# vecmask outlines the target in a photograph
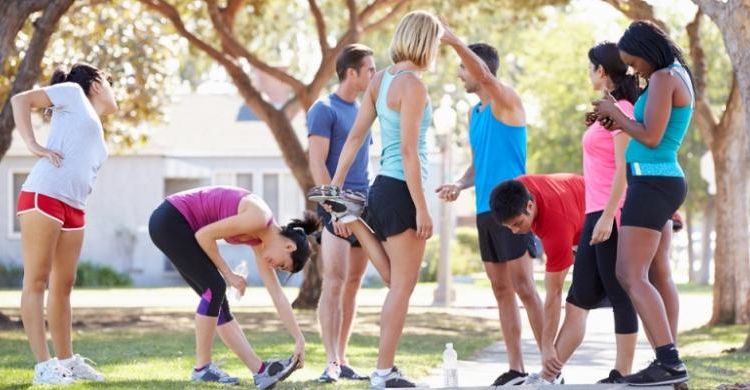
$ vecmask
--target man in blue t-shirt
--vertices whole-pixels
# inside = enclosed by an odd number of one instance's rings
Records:
[[[531,234],[516,235],[493,219],[489,203],[490,194],[495,186],[504,181],[525,174],[526,152],[526,121],[524,109],[519,95],[509,86],[496,78],[499,61],[497,51],[492,46],[481,43],[467,46],[446,27],[442,41],[454,49],[462,61],[458,74],[467,92],[477,94],[481,101],[469,111],[469,138],[472,154],[472,163],[456,183],[440,185],[436,191],[441,199],[454,202],[463,190],[474,186],[476,190],[476,220],[481,258],[495,295],[501,319],[501,327],[508,356],[509,369],[496,379],[492,386],[519,385],[528,377],[524,367],[521,345],[521,320],[516,298],[517,294],[526,310],[537,344],[540,345],[543,325],[543,306],[533,280],[532,259],[535,255],[535,245]]]
[[[322,341],[326,351],[328,365],[320,377],[319,382],[330,383],[341,378],[363,380],[369,379],[357,374],[348,364],[345,355],[356,305],[355,298],[367,264],[367,255],[345,224],[331,221],[330,215],[319,207],[318,214],[325,225],[321,238],[321,255],[323,272],[322,289],[318,310]],[[329,184],[336,169],[343,146],[360,108],[356,98],[366,90],[375,72],[375,66],[372,49],[360,44],[352,44],[343,49],[336,61],[336,71],[340,82],[335,92],[317,101],[308,111],[307,118],[310,168],[316,185]],[[367,194],[369,183],[368,169],[370,140],[369,135],[357,155],[345,180],[343,188]]]

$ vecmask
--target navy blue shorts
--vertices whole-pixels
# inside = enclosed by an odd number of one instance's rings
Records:
[[[532,233],[520,234],[513,234],[511,230],[496,221],[490,212],[485,212],[477,215],[476,220],[480,253],[483,262],[501,263],[519,258],[528,252],[532,258],[537,258],[536,248],[533,235]]]
[[[621,215],[621,226],[629,226],[642,227],[660,231],[685,200],[687,193],[687,184],[684,177],[674,176],[641,176],[631,175],[631,169],[627,169],[627,180],[628,186],[625,200]]]
[[[367,206],[363,218],[372,229],[379,240],[384,241],[389,237],[397,235],[409,229],[416,229],[416,209],[405,181],[386,176],[378,175],[369,190]]]

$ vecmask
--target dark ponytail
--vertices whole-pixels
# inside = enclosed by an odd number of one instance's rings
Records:
[[[628,74],[628,67],[621,59],[617,45],[611,42],[602,42],[591,48],[588,53],[589,60],[593,64],[595,68],[601,66],[606,74],[614,85],[614,89],[611,93],[615,99],[620,100],[624,99],[634,104],[640,92],[638,76],[632,74]]]
[[[618,43],[618,48],[630,54],[642,58],[654,68],[654,71],[669,67],[677,60],[686,70],[690,78],[693,89],[695,88],[692,73],[686,62],[682,51],[676,43],[660,28],[655,24],[649,21],[643,20],[639,20],[630,24]]]
[[[311,248],[307,237],[320,229],[320,221],[315,214],[309,211],[305,211],[303,215],[302,219],[294,219],[285,226],[281,228],[281,235],[291,240],[295,243],[297,249],[291,254],[292,263],[292,273],[296,273],[302,270],[305,264],[311,255]]]
[[[92,83],[96,81],[101,82],[106,79],[111,85],[112,81],[110,75],[87,63],[77,63],[71,67],[70,72],[66,73],[63,69],[57,68],[53,74],[50,83],[52,85],[64,82],[73,82],[79,84],[88,97]]]

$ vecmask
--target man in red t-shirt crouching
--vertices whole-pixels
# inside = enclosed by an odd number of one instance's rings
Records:
[[[563,283],[574,258],[573,247],[578,244],[585,216],[584,193],[584,177],[571,174],[550,174],[548,175],[526,175],[500,183],[493,191],[490,200],[490,207],[495,220],[509,228],[515,234],[524,234],[531,231],[541,239],[546,258],[544,321],[542,340],[542,364],[557,361],[554,343],[559,325]],[[557,380],[561,381],[559,373]]]

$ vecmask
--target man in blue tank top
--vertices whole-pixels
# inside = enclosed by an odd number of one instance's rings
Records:
[[[321,239],[321,259],[323,263],[322,288],[318,311],[322,340],[327,356],[328,365],[318,380],[323,383],[335,382],[340,378],[358,380],[365,380],[369,378],[357,374],[348,364],[346,357],[346,344],[350,334],[354,315],[356,294],[367,265],[367,255],[344,223],[332,222],[330,214],[319,208],[319,216],[325,224]],[[359,110],[357,97],[364,92],[375,72],[375,66],[372,49],[360,44],[353,44],[344,48],[336,62],[336,70],[340,83],[335,92],[318,100],[310,109],[307,115],[310,169],[316,185],[329,184],[335,172],[342,149]],[[368,166],[370,142],[368,138],[360,149],[345,180],[343,188],[367,194],[369,186]]]
[[[521,384],[527,375],[524,366],[521,345],[521,317],[516,301],[517,294],[527,311],[536,341],[540,345],[543,323],[542,303],[534,283],[532,269],[532,257],[536,255],[532,234],[516,235],[493,219],[489,204],[490,195],[494,187],[502,182],[525,174],[526,152],[526,135],[525,112],[519,95],[509,86],[495,78],[499,62],[497,51],[489,45],[480,43],[467,46],[446,27],[442,41],[454,48],[462,62],[458,74],[467,92],[477,94],[481,101],[469,111],[469,137],[472,154],[472,164],[456,183],[442,185],[436,190],[440,198],[446,201],[455,201],[462,190],[475,186],[476,192],[476,216],[481,257],[488,277],[491,282],[500,314],[502,332],[508,355],[509,369],[495,380],[493,386]]]

